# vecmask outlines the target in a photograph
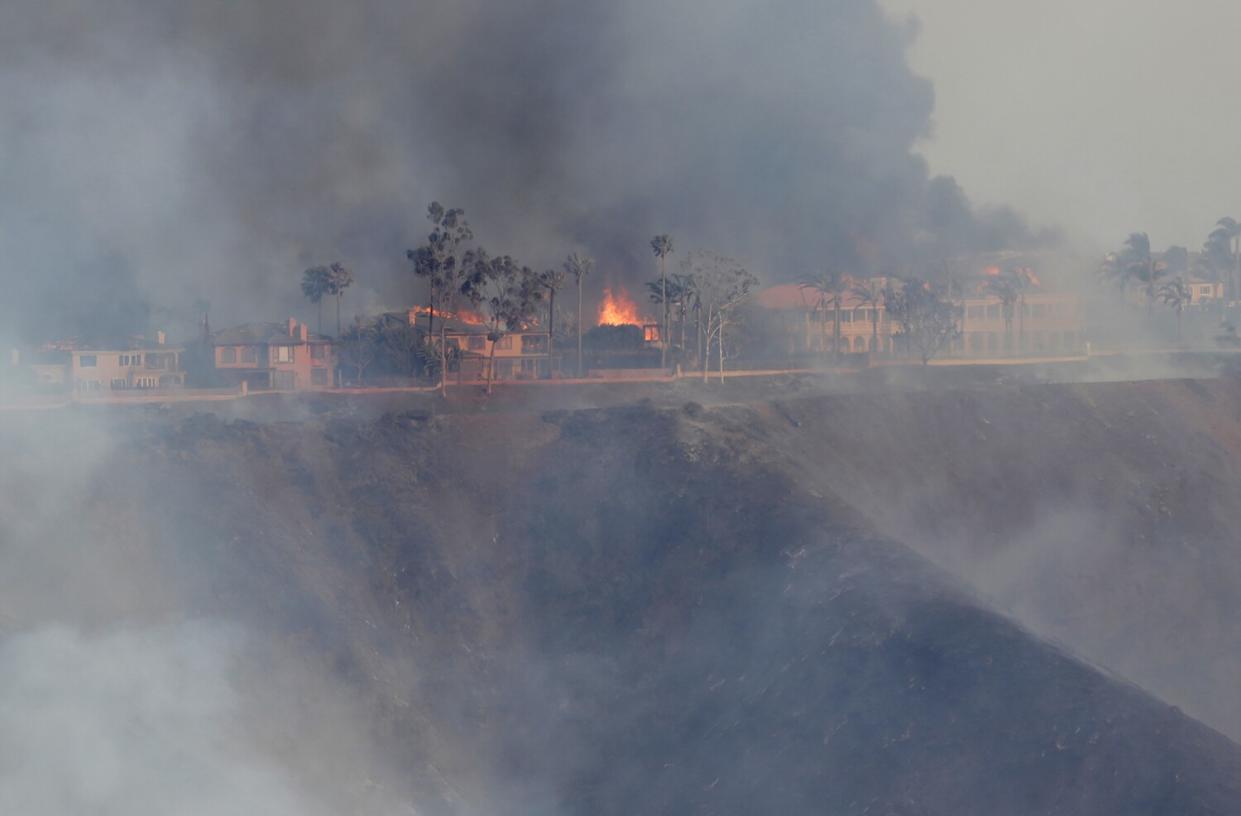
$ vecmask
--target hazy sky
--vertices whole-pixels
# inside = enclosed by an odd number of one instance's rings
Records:
[[[882,0],[895,17],[916,14],[922,27],[910,54],[913,67],[934,82],[936,96],[934,136],[922,147],[934,171],[954,175],[976,202],[1009,202],[1038,222],[1057,222],[1072,234],[1108,247],[1119,244],[1130,230],[1148,231],[1156,247],[1177,243],[1198,249],[1214,221],[1225,214],[1241,217],[1241,106],[1235,103],[1241,75],[1241,4],[1217,0],[1040,0]]]

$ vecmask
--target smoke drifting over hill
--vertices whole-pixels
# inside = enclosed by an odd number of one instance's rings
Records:
[[[287,0],[177,4],[146,1],[18,0],[0,8],[0,242],[6,298],[0,321],[29,337],[76,330],[126,329],[142,321],[148,303],[162,324],[188,321],[196,297],[241,320],[297,307],[296,277],[307,264],[342,257],[358,269],[357,309],[408,302],[415,294],[402,254],[426,232],[422,212],[432,198],[466,208],[483,243],[541,265],[579,247],[599,257],[605,275],[630,278],[648,273],[645,241],[654,230],[673,232],[683,246],[706,245],[740,256],[775,278],[795,278],[827,263],[887,270],[945,252],[1033,243],[1037,239],[1011,211],[976,214],[951,179],[932,180],[912,145],[928,132],[933,100],[930,84],[910,73],[904,54],[915,30],[887,19],[874,0],[676,2],[579,0],[294,2]]]

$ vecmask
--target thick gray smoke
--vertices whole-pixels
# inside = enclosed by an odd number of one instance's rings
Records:
[[[466,208],[483,243],[536,264],[552,263],[574,248],[594,253],[605,276],[632,280],[650,273],[646,241],[655,230],[674,234],[682,247],[705,245],[745,258],[772,279],[795,279],[828,264],[891,271],[951,252],[1037,241],[1011,212],[976,215],[951,179],[931,180],[913,145],[928,132],[933,99],[929,83],[911,74],[904,55],[914,31],[885,17],[875,0],[702,0],[607,2],[603,0],[301,1],[16,0],[0,7],[0,252],[5,298],[0,320],[28,336],[190,322],[195,299],[210,299],[220,320],[269,317],[300,306],[297,278],[305,265],[340,258],[353,263],[359,279],[352,308],[408,303],[416,293],[402,256],[427,231],[422,212],[432,198]]]
[[[300,795],[283,772],[250,750],[236,693],[228,675],[231,654],[238,651],[237,634],[219,626],[185,625],[88,637],[65,628],[52,628],[0,640],[0,756],[6,757],[0,772],[0,813],[60,815],[83,813],[125,815],[258,813],[289,816],[319,812]]]

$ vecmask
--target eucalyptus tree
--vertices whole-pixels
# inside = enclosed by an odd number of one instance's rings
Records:
[[[662,319],[660,330],[661,352],[661,367],[666,368],[667,364],[668,312],[668,305],[666,287],[666,257],[674,251],[673,240],[669,234],[660,234],[653,237],[650,242],[653,253],[658,258],[660,271],[661,287]]]
[[[521,265],[508,255],[491,257],[481,248],[467,252],[464,258],[462,281],[459,292],[477,309],[482,310],[488,330],[487,337],[490,345],[487,372],[487,394],[492,393],[496,344],[509,332],[520,330],[533,319],[539,302],[542,298],[543,285],[539,275],[529,267]]]
[[[375,322],[358,317],[346,332],[339,336],[338,348],[342,364],[353,368],[355,373],[355,383],[361,386],[364,382],[365,372],[378,357],[382,349],[382,341],[379,328]]]
[[[583,325],[583,304],[582,300],[583,280],[594,271],[594,260],[587,256],[581,256],[576,253],[571,253],[566,259],[563,266],[566,273],[574,279],[577,291],[577,373],[579,377],[583,375],[583,352],[582,347]]]
[[[908,349],[916,351],[924,366],[961,335],[960,322],[962,307],[952,299],[944,288],[921,279],[912,278],[903,281],[899,287],[889,287],[885,294],[885,302],[888,313],[898,326],[897,336],[904,341]]]
[[[428,206],[427,219],[433,226],[424,243],[416,248],[406,251],[406,257],[411,263],[414,276],[427,282],[429,303],[428,336],[434,336],[434,320],[437,307],[449,303],[459,289],[465,253],[474,236],[463,209],[457,208],[446,209],[437,201]]]
[[[1204,250],[1210,264],[1225,280],[1225,299],[1234,299],[1241,295],[1241,223],[1230,217],[1225,217],[1218,220],[1215,227],[1208,237]]]

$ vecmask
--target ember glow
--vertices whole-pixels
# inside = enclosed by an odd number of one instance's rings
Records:
[[[638,307],[622,286],[615,289],[605,287],[598,309],[598,325],[603,326],[632,325],[641,325],[643,320],[638,311]]]

